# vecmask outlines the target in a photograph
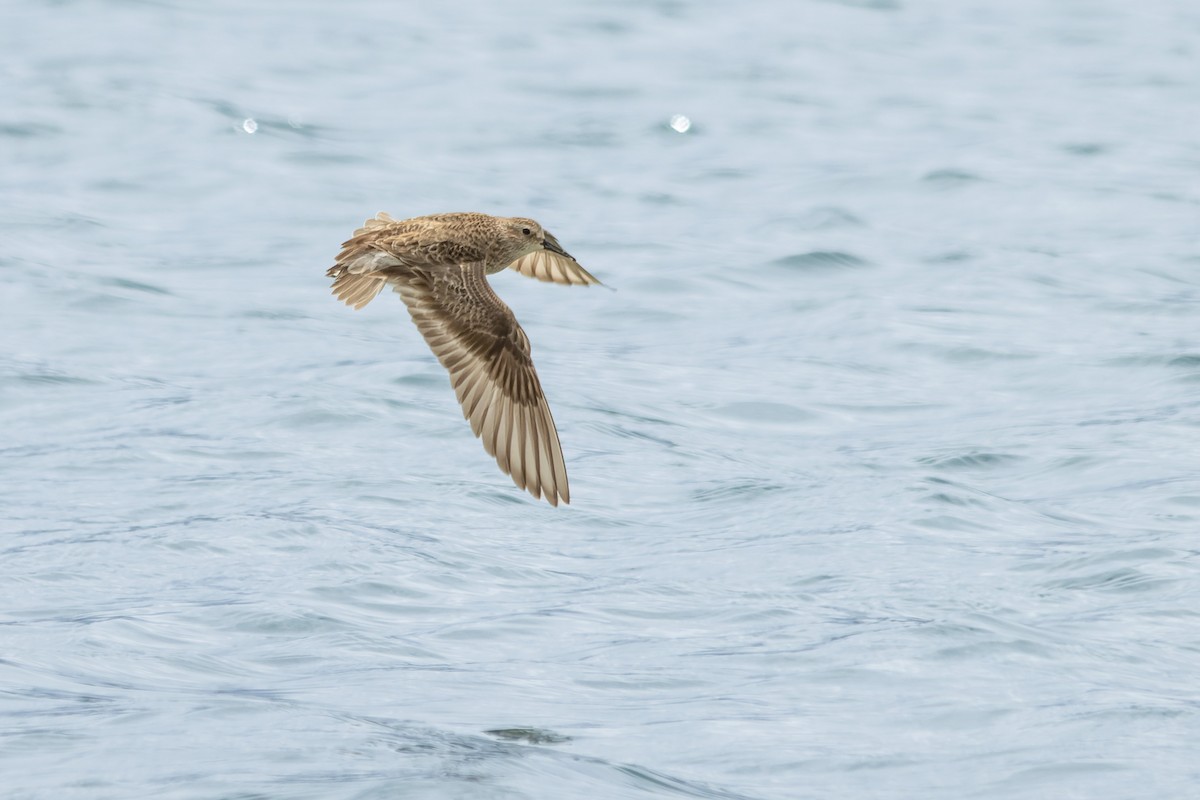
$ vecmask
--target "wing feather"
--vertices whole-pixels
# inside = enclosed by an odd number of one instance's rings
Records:
[[[554,504],[569,502],[568,482],[558,435],[531,358],[529,341],[512,313],[487,284],[482,262],[437,271],[417,269],[391,270],[386,277],[403,299],[417,328],[450,375],[451,384],[475,435],[481,438],[485,450],[495,458],[502,471],[510,475],[517,486]]]
[[[539,249],[516,260],[509,267],[526,276],[543,281],[569,285],[598,285],[602,283],[581,266],[573,257],[561,255],[545,249]]]

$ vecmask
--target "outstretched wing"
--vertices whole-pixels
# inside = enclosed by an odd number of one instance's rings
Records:
[[[513,314],[488,285],[482,261],[441,270],[406,269],[394,271],[386,277],[403,299],[418,329],[449,374],[456,394],[473,431],[506,474],[510,474],[516,485],[537,497],[544,496],[553,505],[569,502],[568,479],[556,428],[530,356],[530,343]]]
[[[544,232],[545,238],[545,247],[537,250],[513,262],[509,267],[529,277],[544,281],[572,285],[597,285],[602,283],[582,267],[570,254],[565,252],[555,237],[548,232]]]

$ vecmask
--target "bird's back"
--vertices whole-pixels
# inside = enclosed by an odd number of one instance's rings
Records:
[[[361,274],[391,267],[436,268],[485,261],[488,251],[488,244],[494,225],[486,215],[471,213],[438,214],[396,221],[382,212],[354,232],[353,236],[343,244],[333,267],[326,273],[330,278],[345,274]]]

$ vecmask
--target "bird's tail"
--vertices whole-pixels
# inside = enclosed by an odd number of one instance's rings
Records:
[[[400,265],[399,260],[389,253],[373,246],[377,229],[395,221],[387,214],[381,211],[376,217],[366,221],[343,246],[332,267],[325,274],[334,279],[332,293],[349,305],[359,310],[377,296],[386,283],[387,278],[379,270]]]
[[[326,273],[328,277],[333,277],[332,293],[348,305],[353,307],[357,310],[362,308],[378,295],[386,283],[386,277],[378,273],[354,273],[347,271],[341,265],[330,268]]]

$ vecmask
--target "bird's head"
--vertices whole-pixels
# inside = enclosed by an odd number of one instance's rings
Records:
[[[543,229],[541,225],[534,220],[528,218],[514,217],[505,220],[506,238],[512,245],[515,253],[510,260],[515,260],[528,254],[542,249],[571,258],[562,248],[555,237]]]

